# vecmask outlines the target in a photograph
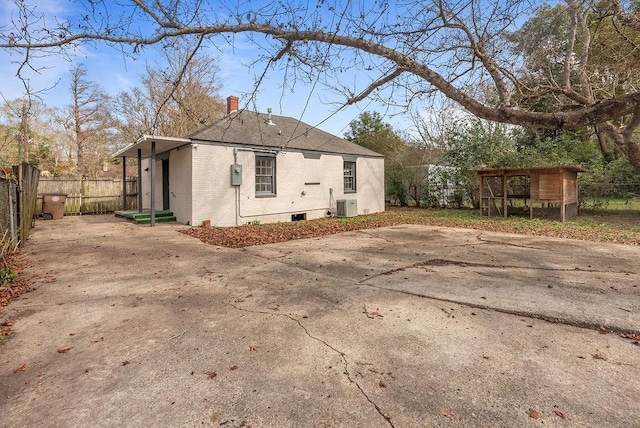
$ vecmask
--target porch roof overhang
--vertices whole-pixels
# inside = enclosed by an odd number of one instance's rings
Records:
[[[188,144],[191,144],[192,140],[187,138],[170,137],[150,135],[144,135],[134,143],[114,154],[113,155],[114,158],[127,157],[138,157],[138,150],[141,150],[141,157],[146,158],[151,157],[151,150],[152,142],[155,142],[156,150],[156,155]]]

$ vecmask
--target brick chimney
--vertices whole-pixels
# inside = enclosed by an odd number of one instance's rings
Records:
[[[233,112],[238,111],[239,101],[238,97],[234,96],[230,96],[228,97],[227,98],[227,114],[229,114]]]

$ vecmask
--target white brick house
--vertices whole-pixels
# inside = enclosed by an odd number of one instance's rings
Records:
[[[256,222],[267,223],[319,218],[338,213],[342,215],[363,214],[384,211],[384,159],[382,155],[308,125],[293,118],[246,111],[237,111],[238,99],[230,96],[227,101],[228,113],[223,119],[185,138],[144,136],[136,143],[115,155],[119,157],[138,156],[141,161],[139,184],[143,209],[171,209],[179,222],[192,225],[201,225],[207,219],[215,226],[232,226]]]

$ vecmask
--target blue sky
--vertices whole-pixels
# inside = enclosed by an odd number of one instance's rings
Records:
[[[146,47],[143,54],[137,59],[125,58],[122,53],[103,44],[85,45],[70,59],[51,55],[35,60],[34,64],[42,68],[36,73],[32,71],[28,73],[32,90],[38,91],[48,89],[39,95],[48,106],[62,106],[70,102],[69,85],[70,69],[74,62],[82,62],[86,66],[88,78],[99,83],[106,92],[113,95],[137,85],[147,60],[153,61],[159,47]],[[313,86],[297,82],[293,93],[288,89],[282,90],[283,75],[276,70],[271,70],[261,85],[253,103],[243,106],[265,112],[269,108],[273,108],[273,113],[298,118],[305,122],[337,135],[343,136],[351,120],[356,119],[361,112],[376,110],[384,113],[384,106],[372,104],[368,99],[354,106],[337,111],[342,98],[319,85]],[[219,59],[222,98],[232,95],[242,96],[252,91],[256,77],[262,70],[261,66],[248,67],[259,55],[258,48],[243,36],[236,36],[233,45],[219,45],[210,52]],[[7,100],[23,97],[24,87],[15,75],[21,59],[20,52],[8,53],[0,50],[0,78],[2,82],[0,93]],[[78,15],[73,2],[57,0],[41,0],[37,3],[39,11],[62,19]],[[7,23],[11,16],[11,1],[0,0],[0,25]],[[409,126],[407,120],[399,117],[389,117],[385,119],[398,129]],[[357,76],[346,76],[350,79],[357,79]]]

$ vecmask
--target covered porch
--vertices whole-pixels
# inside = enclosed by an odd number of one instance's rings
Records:
[[[140,223],[149,223],[151,227],[155,226],[156,221],[167,221],[164,214],[169,210],[168,201],[169,187],[168,164],[168,156],[161,156],[167,154],[172,150],[191,144],[191,140],[185,138],[169,137],[150,135],[143,135],[138,141],[113,155],[114,158],[122,158],[123,177],[126,176],[127,158],[137,157],[138,213],[126,212],[126,196],[123,196],[123,202],[121,214],[125,217],[146,219]],[[149,209],[147,214],[143,208],[143,186],[142,179],[143,175],[142,164],[142,159],[149,159],[149,170],[150,174]],[[156,180],[157,170],[156,163],[158,159],[163,159],[162,180],[163,210],[156,209]],[[123,194],[126,195],[126,180],[122,178]],[[166,160],[167,166],[163,167]]]

